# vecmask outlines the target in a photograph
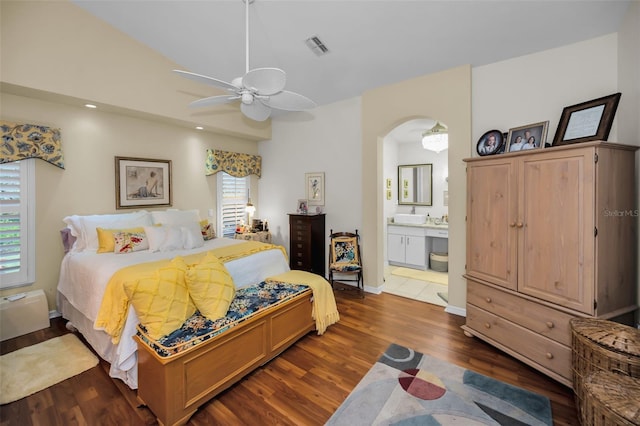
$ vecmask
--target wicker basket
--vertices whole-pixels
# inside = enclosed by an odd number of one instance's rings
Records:
[[[585,379],[584,386],[585,399],[591,402],[585,409],[582,424],[586,426],[628,426],[640,424],[640,379],[634,378],[622,374],[600,371],[591,374]]]
[[[572,332],[572,354],[573,386],[577,407],[582,419],[585,419],[585,409],[593,404],[593,401],[587,399],[584,389],[584,381],[590,374],[601,371],[610,372],[617,372],[635,378],[640,378],[640,330],[621,324],[606,320],[591,318],[575,318],[570,321]]]

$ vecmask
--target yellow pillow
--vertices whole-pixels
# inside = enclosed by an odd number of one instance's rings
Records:
[[[182,257],[176,257],[166,267],[160,268],[154,273],[141,279],[125,282],[124,289],[136,312],[141,324],[146,327],[148,336],[153,339],[157,339],[179,328],[185,320],[195,313],[196,308],[190,297],[186,286],[185,277],[187,266]]]
[[[144,227],[140,227],[127,229],[106,229],[98,227],[96,228],[98,235],[98,248],[97,253],[113,253],[115,248],[115,244],[114,233],[118,232],[135,233],[144,233]]]
[[[201,262],[193,266],[187,271],[186,278],[187,287],[192,298],[197,308],[202,315],[213,321],[225,316],[228,310],[229,306],[235,295],[235,286],[232,278],[225,266],[218,258],[208,252]]]

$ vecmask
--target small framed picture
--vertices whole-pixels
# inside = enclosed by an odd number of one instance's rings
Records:
[[[507,138],[507,147],[506,152],[513,152],[530,150],[531,149],[544,148],[546,139],[549,121],[536,123],[510,129]]]
[[[305,173],[306,194],[308,205],[325,205],[324,198],[324,172],[315,172],[313,173]]]
[[[607,140],[609,135],[621,95],[621,92],[564,108],[556,132],[553,143],[554,146],[598,140]]]
[[[307,214],[308,212],[308,200],[304,199],[299,199],[297,205],[297,213],[302,214]]]
[[[496,129],[485,132],[478,141],[476,149],[478,154],[481,156],[491,155],[496,154],[500,152],[503,146],[504,142],[503,133]]]

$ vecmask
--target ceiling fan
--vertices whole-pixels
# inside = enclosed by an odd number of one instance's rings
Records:
[[[242,0],[245,4],[246,48],[246,59],[245,76],[234,78],[231,83],[203,75],[180,70],[172,70],[180,75],[195,81],[219,87],[231,92],[231,94],[215,96],[200,99],[190,103],[188,107],[205,107],[229,103],[240,100],[242,113],[249,118],[258,121],[264,121],[270,117],[272,108],[288,111],[299,111],[311,109],[316,106],[315,102],[300,94],[284,90],[286,79],[286,73],[278,68],[257,68],[250,71],[249,64],[249,5],[255,0]]]

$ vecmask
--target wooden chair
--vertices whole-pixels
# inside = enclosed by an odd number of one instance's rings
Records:
[[[356,282],[358,290],[364,299],[363,267],[360,252],[359,241],[360,237],[356,229],[355,233],[345,232],[334,232],[330,229],[329,266],[329,281],[334,289],[334,281],[347,282]],[[347,279],[341,277],[345,275],[355,276]],[[341,275],[339,279],[334,278],[334,274]]]

